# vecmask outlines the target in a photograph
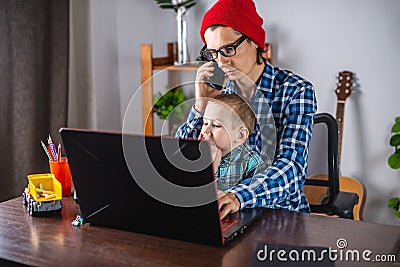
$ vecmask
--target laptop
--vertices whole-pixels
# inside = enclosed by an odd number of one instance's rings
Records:
[[[219,218],[218,203],[216,199],[216,185],[212,169],[210,149],[207,142],[203,141],[157,136],[131,135],[127,134],[66,128],[61,128],[60,133],[70,168],[83,220],[93,225],[108,227],[209,245],[218,246],[225,245],[241,233],[262,214],[262,209],[247,209],[231,214],[222,222]]]

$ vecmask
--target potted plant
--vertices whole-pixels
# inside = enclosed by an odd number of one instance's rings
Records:
[[[185,8],[185,11],[196,4],[196,0],[155,0],[159,5],[161,9],[174,9],[176,13],[180,9]]]
[[[393,169],[399,169],[400,167],[400,117],[395,118],[395,123],[393,126],[391,130],[390,146],[394,147],[395,150],[394,153],[389,156],[388,161],[388,165]],[[399,219],[400,217],[400,198],[398,197],[394,197],[388,200],[388,208],[392,208],[394,209],[394,213]]]
[[[153,112],[158,115],[159,119],[167,120],[168,118],[170,124],[169,131],[172,135],[177,128],[177,125],[185,119],[185,112],[187,108],[185,103],[186,97],[183,92],[183,90],[181,86],[172,89],[167,86],[164,93],[158,93],[154,95],[154,99]]]

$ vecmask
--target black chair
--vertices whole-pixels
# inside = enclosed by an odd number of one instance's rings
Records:
[[[336,119],[328,113],[320,113],[314,115],[314,122],[313,135],[310,143],[310,147],[308,159],[308,165],[307,178],[304,187],[304,191],[308,200],[309,200],[311,212],[319,214],[332,215],[343,218],[352,219],[354,206],[358,203],[359,196],[355,193],[339,191],[340,185],[338,162],[338,128]]]

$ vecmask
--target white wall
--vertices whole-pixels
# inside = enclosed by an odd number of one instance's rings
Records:
[[[121,127],[120,116],[119,75],[117,28],[117,15],[115,1],[99,0],[72,0],[70,3],[71,10],[70,69],[69,116],[68,121],[69,127],[74,127],[109,130],[117,129]]]
[[[255,0],[259,12],[264,18],[264,26],[267,32],[267,41],[274,44],[274,65],[291,70],[307,78],[315,85],[319,112],[328,112],[335,115],[336,97],[334,90],[336,86],[336,77],[339,71],[350,70],[356,74],[358,81],[358,90],[349,97],[346,104],[342,158],[342,175],[358,178],[366,185],[368,195],[364,216],[366,221],[393,224],[400,224],[387,207],[387,200],[391,197],[400,195],[400,172],[391,170],[387,165],[387,157],[392,151],[388,144],[391,126],[400,112],[396,100],[400,99],[400,89],[396,80],[399,69],[397,65],[400,60],[400,32],[397,28],[400,23],[400,1],[392,0],[329,0],[325,1],[313,0]],[[90,0],[90,29],[88,34],[91,38],[90,44],[94,91],[96,97],[94,127],[101,129],[120,130],[124,114],[129,102],[140,86],[140,43],[153,43],[156,56],[166,55],[166,42],[176,41],[174,12],[170,10],[161,10],[154,1],[146,0],[133,1],[129,0]],[[191,58],[195,58],[202,44],[198,34],[202,15],[212,4],[214,0],[201,0],[189,12],[189,40]],[[137,117],[131,122],[135,131],[140,132],[141,122],[140,94],[133,101],[134,108],[137,109]],[[162,90],[164,84],[164,76],[156,80],[156,90]],[[77,0],[72,0],[72,12],[77,13]],[[71,106],[81,106],[72,100]]]
[[[365,220],[384,223],[399,224],[399,220],[392,215],[391,210],[387,209],[387,199],[391,196],[400,196],[400,172],[391,170],[387,164],[388,155],[392,152],[388,144],[391,126],[394,122],[394,118],[400,114],[396,99],[400,99],[400,89],[395,79],[399,70],[397,65],[400,60],[400,32],[397,27],[400,23],[400,2],[392,0],[378,1],[371,0],[299,1],[285,0],[273,1],[257,1],[260,12],[264,15],[268,41],[274,43],[276,50],[274,60],[276,65],[293,70],[309,79],[315,86],[317,95],[319,112],[328,112],[335,115],[336,103],[336,96],[333,90],[336,86],[335,75],[342,70],[350,70],[356,74],[358,81],[357,91],[347,99],[343,134],[342,175],[360,179],[367,188],[367,202],[365,210]]]

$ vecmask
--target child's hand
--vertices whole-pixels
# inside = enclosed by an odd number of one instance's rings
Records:
[[[198,140],[209,140],[207,141],[211,140],[211,135],[212,134],[208,133],[201,132],[198,138]]]
[[[214,153],[212,153],[213,161],[213,169],[214,173],[217,171],[220,164],[221,159],[222,157],[222,153],[221,149],[220,149],[214,145],[215,149]]]
[[[208,133],[201,132],[198,139],[200,140],[204,140],[208,142],[211,152],[211,156],[213,164],[213,171],[216,172],[219,166],[221,158],[222,158],[222,153],[221,149],[218,148],[212,140],[211,137],[212,136]]]

